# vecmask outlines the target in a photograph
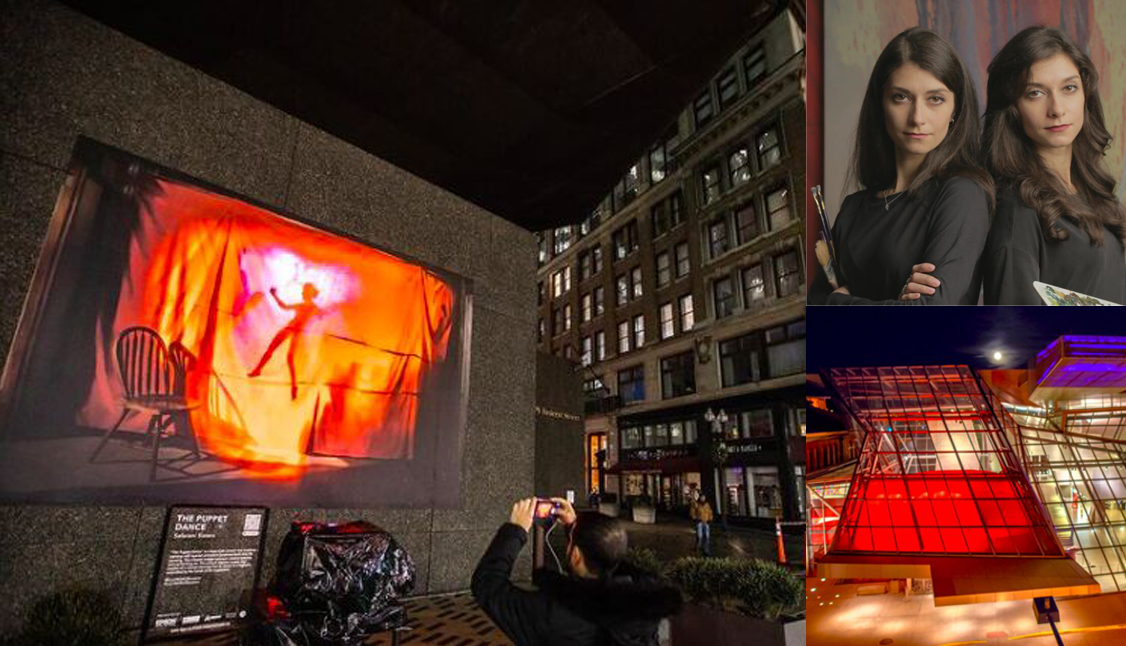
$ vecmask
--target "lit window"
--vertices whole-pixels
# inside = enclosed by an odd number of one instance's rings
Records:
[[[671,281],[671,267],[670,258],[668,252],[663,252],[656,255],[655,259],[656,263],[656,276],[658,288],[668,285]]]
[[[738,186],[744,183],[750,179],[751,174],[749,153],[747,148],[740,148],[732,152],[728,157],[729,178],[731,187]]]
[[[765,296],[764,282],[762,265],[757,264],[743,270],[742,274],[744,289],[744,302],[748,305],[756,301],[763,300]]]
[[[633,298],[640,298],[643,294],[642,272],[640,267],[636,267],[632,269],[631,274],[632,294]]]
[[[630,335],[629,320],[618,323],[618,353],[623,354],[630,351]]]
[[[701,182],[703,203],[707,205],[719,198],[721,192],[720,175],[719,165],[714,165],[705,169],[701,174]]]
[[[630,290],[629,285],[629,280],[627,276],[623,274],[618,276],[616,279],[616,304],[619,306],[623,306],[628,302]]]
[[[670,338],[674,335],[674,316],[672,303],[666,303],[661,305],[659,309],[660,317],[660,337],[662,340]]]
[[[777,230],[783,227],[791,221],[791,215],[789,205],[789,192],[787,188],[781,187],[767,194],[766,200],[769,226],[771,231]]]
[[[679,302],[681,329],[682,333],[691,330],[694,326],[693,296],[690,293],[679,298]]]
[[[604,287],[596,287],[593,292],[594,300],[594,316],[601,316],[604,312]]]
[[[777,126],[770,128],[758,135],[757,140],[757,152],[760,170],[765,170],[779,163],[781,159],[781,148],[779,135]]]
[[[593,318],[592,298],[590,292],[581,296],[581,318],[582,322],[588,322]]]
[[[581,340],[581,361],[582,365],[591,365],[593,356],[592,347],[592,341],[591,337],[583,337]]]
[[[644,322],[644,315],[638,315],[633,318],[633,345],[634,349],[641,348],[644,344],[645,337]]]
[[[600,361],[604,360],[606,356],[606,343],[604,331],[599,330],[595,335],[595,347],[596,359]]]
[[[726,216],[720,216],[709,224],[708,229],[708,239],[710,255],[713,260],[718,257],[729,251],[729,240]]]

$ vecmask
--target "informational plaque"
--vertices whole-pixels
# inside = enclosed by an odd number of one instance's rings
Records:
[[[252,601],[257,582],[268,509],[262,508],[232,507],[185,507],[170,507],[166,521],[158,571],[151,596],[145,626],[145,641],[191,634],[236,628],[251,620]]]

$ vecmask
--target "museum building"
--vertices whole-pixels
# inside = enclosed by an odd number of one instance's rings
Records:
[[[1037,354],[1026,369],[976,371],[966,366],[920,366],[829,369],[823,374],[837,402],[844,407],[864,437],[859,460],[845,492],[837,472],[811,481],[811,517],[820,519],[826,551],[813,546],[818,576],[837,578],[932,578],[937,605],[1126,590],[1126,375],[1126,337],[1064,335]],[[828,494],[846,494],[840,510],[822,500]]]

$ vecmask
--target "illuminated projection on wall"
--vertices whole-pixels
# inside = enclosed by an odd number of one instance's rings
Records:
[[[83,139],[57,209],[5,373],[4,391],[11,403],[0,479],[7,496],[37,499],[176,499],[214,489],[227,500],[355,505],[383,501],[410,505],[455,503],[465,407],[469,290],[467,280],[304,223]]]

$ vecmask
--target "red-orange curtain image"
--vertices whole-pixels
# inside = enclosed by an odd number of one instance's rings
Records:
[[[380,473],[383,488],[425,492],[430,483],[418,480],[418,473],[433,473],[437,464],[456,468],[464,408],[461,362],[464,287],[459,278],[292,219],[169,172],[159,172],[104,152],[76,168],[70,202],[57,212],[56,240],[49,236],[30,302],[39,306],[20,320],[28,329],[5,370],[5,388],[14,393],[15,409],[4,435],[10,439],[62,438],[54,452],[71,465],[71,479],[88,487],[137,484],[124,465],[111,474],[107,465],[138,463],[150,483],[160,483],[167,472],[189,479],[299,481],[310,474],[372,468],[372,462],[414,466]],[[46,444],[31,449],[17,443],[0,460],[0,467],[12,461],[3,489],[61,490],[60,477],[38,489],[9,474],[39,460]],[[176,439],[191,453],[188,467],[171,452]],[[324,487],[345,488],[339,482],[316,482],[319,497]]]
[[[161,179],[157,196],[141,213],[141,225],[133,239],[128,273],[123,277],[113,333],[138,325],[154,329],[167,344],[177,343],[195,356],[194,368],[187,372],[187,399],[199,403],[189,414],[198,439],[216,455],[245,461],[302,464],[307,451],[332,456],[391,458],[411,457],[420,376],[446,351],[454,297],[449,287],[427,270],[359,244],[292,223],[236,200]],[[98,344],[98,371],[78,421],[87,427],[109,428],[115,421],[123,391],[109,343]],[[144,420],[136,419],[134,429],[144,431]]]

